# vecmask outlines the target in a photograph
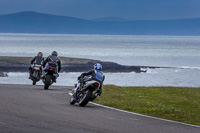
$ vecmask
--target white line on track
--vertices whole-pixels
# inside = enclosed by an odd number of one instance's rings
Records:
[[[145,115],[137,113],[127,111],[119,109],[114,108],[107,106],[95,103],[91,102],[90,101],[91,104],[102,107],[109,109],[118,111],[130,114],[141,116],[154,119],[165,121],[175,123],[184,125],[189,126],[200,128],[200,126],[189,124],[175,121],[171,120],[164,119],[150,116]],[[68,94],[72,96],[73,95],[71,92]]]

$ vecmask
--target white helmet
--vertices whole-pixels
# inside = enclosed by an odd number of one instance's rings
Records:
[[[101,72],[102,68],[102,65],[98,63],[97,62],[94,66],[95,71],[96,70],[100,70]]]

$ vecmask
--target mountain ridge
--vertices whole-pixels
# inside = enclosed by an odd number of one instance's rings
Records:
[[[0,33],[45,33],[76,34],[114,34],[125,35],[200,35],[200,18],[181,19],[163,20],[126,20],[120,21],[120,18],[118,18],[119,21],[116,20],[102,21],[102,19],[90,20],[66,16],[53,15],[49,14],[41,13],[30,11],[21,12],[10,14],[0,15]]]

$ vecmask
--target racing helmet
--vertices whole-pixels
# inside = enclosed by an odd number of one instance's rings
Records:
[[[57,56],[58,56],[58,55],[57,51],[53,51],[52,54],[52,55]]]
[[[97,62],[94,66],[94,69],[97,70],[101,71],[102,69],[102,65],[98,63]]]
[[[38,52],[38,56],[41,56],[42,58],[43,54],[42,52]]]

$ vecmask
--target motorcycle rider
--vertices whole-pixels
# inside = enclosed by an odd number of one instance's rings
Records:
[[[29,80],[31,78],[32,74],[32,69],[33,71],[34,64],[39,65],[43,66],[42,65],[44,61],[43,54],[42,52],[38,52],[37,56],[36,56],[31,60],[31,64],[32,64],[29,68]],[[42,70],[42,66],[41,69]],[[41,72],[42,72],[43,71],[41,71]]]
[[[57,74],[56,79],[59,75],[58,72],[60,72],[61,68],[61,60],[59,59],[57,51],[53,51],[52,54],[47,57],[43,64],[43,69],[44,67],[43,74],[42,78],[44,78],[45,73],[49,66],[49,64],[54,64],[56,67],[56,72]]]
[[[102,71],[102,65],[98,63],[97,63],[94,65],[94,69],[92,69],[87,72],[82,73],[78,78],[78,79],[80,82],[80,86],[76,88],[75,92],[75,94],[78,88],[82,88],[84,84],[86,81],[95,80],[99,82],[100,82],[101,86],[100,86],[98,91],[97,89],[97,95],[98,95],[100,96],[102,92],[102,85],[104,81],[105,77],[105,76]],[[84,79],[84,76],[92,76],[88,79]]]

